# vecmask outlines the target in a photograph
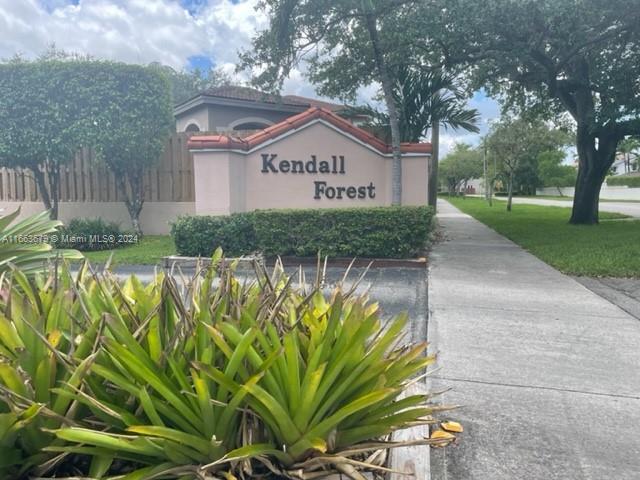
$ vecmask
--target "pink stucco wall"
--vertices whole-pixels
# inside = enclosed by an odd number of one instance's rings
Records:
[[[250,152],[209,149],[194,150],[196,214],[222,214],[271,208],[333,208],[363,206],[383,206],[391,204],[391,156],[382,154],[323,122],[318,120],[270,142],[266,142]],[[403,154],[403,188],[402,203],[409,205],[423,205],[427,203],[427,154]],[[313,154],[316,158],[316,165],[319,170],[320,162],[327,161],[332,169],[334,155],[340,167],[340,157],[344,157],[344,173],[284,173],[280,170],[288,165],[278,163],[284,160],[289,161],[289,170],[293,167],[291,161],[302,161],[306,167]],[[343,199],[327,198],[326,192],[331,193],[330,187],[336,190],[341,187]],[[266,173],[262,171],[264,166],[263,155],[276,156],[273,162],[268,164]],[[320,199],[314,198],[318,187],[326,189]],[[326,185],[316,187],[315,182],[326,182]],[[280,171],[273,173],[270,164]],[[365,198],[357,198],[363,192]],[[371,192],[375,192],[375,197],[371,198]]]

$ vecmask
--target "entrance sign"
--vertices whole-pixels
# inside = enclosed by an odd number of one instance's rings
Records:
[[[194,160],[196,214],[225,214],[269,208],[332,208],[366,206],[382,206],[391,204],[391,148],[376,137],[327,110],[315,107],[244,139],[221,135],[190,137],[189,146]],[[427,202],[427,163],[432,147],[427,143],[402,144],[402,204],[424,206]]]

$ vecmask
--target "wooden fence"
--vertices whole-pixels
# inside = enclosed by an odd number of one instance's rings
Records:
[[[145,202],[194,202],[194,193],[193,159],[187,148],[187,141],[190,135],[186,133],[174,133],[168,140],[157,167],[147,170],[145,177]],[[104,166],[97,163],[92,152],[87,148],[76,154],[75,160],[61,169],[60,188],[60,202],[118,202],[124,200],[116,185],[114,175]],[[0,168],[0,201],[41,201],[41,195],[30,170]]]

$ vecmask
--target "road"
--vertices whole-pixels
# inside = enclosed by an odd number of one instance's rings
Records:
[[[600,201],[600,211],[619,213],[631,216],[631,217],[640,218],[640,203],[626,202],[620,202]],[[541,205],[550,206],[571,207],[572,202],[571,200],[563,201],[565,200],[542,199],[529,198],[513,197],[513,203]],[[506,201],[506,197],[493,197],[497,200]]]

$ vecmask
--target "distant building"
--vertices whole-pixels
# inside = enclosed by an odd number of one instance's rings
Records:
[[[619,153],[616,158],[610,169],[611,175],[615,176],[628,174],[639,171],[638,159],[634,158],[627,154]]]
[[[192,98],[176,106],[174,110],[177,132],[212,132],[234,134],[241,137],[269,127],[299,113],[303,112],[312,107],[320,107],[347,118],[352,124],[359,125],[369,117],[357,114],[351,115],[349,106],[295,95],[285,95],[281,96],[265,93],[252,88],[239,86],[221,86],[204,91]]]

